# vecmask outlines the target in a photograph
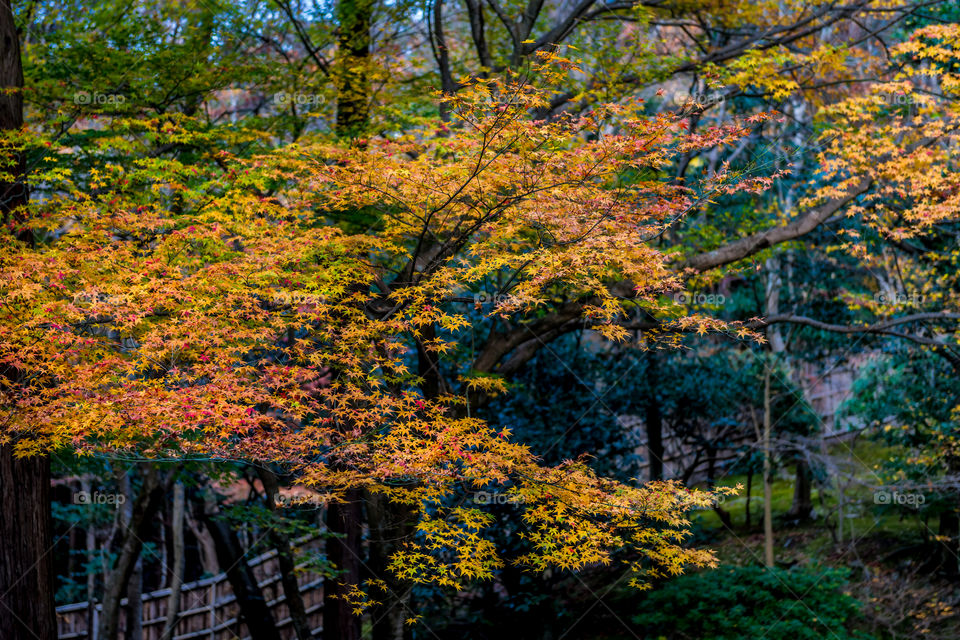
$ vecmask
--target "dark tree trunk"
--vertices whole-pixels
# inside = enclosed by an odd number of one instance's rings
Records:
[[[184,580],[185,562],[185,537],[184,533],[185,499],[185,490],[182,482],[178,482],[174,488],[174,498],[171,517],[172,560],[170,586],[170,595],[167,602],[166,619],[161,640],[172,640],[176,634],[181,602],[181,591]]]
[[[19,131],[23,125],[23,99],[22,95],[23,77],[18,34],[10,3],[1,3],[0,8],[0,86],[4,91],[0,91],[0,129],[7,131]],[[18,209],[27,204],[29,195],[26,180],[26,170],[24,154],[20,152],[11,153],[7,150],[7,155],[3,158],[5,171],[10,171],[15,178],[12,182],[0,182],[0,209],[5,224],[11,221],[19,222]],[[14,230],[24,241],[29,238],[25,231],[19,228]]]
[[[361,555],[361,536],[363,523],[362,494],[359,490],[348,490],[344,496],[344,502],[329,504],[326,516],[327,529],[333,535],[326,543],[328,560],[341,572],[337,577],[327,580],[324,586],[323,619],[323,639],[358,640],[361,636],[361,618],[353,613],[353,608],[344,596],[352,585],[360,585]],[[336,133],[344,138],[354,138],[362,134],[368,124],[371,87],[369,69],[370,59],[372,0],[338,0],[336,8],[338,49],[335,72],[337,87]]]
[[[373,640],[407,640],[413,635],[410,625],[405,625],[404,620],[409,617],[409,586],[401,583],[388,571],[390,557],[398,547],[412,532],[416,516],[407,505],[392,503],[384,496],[370,493],[367,497],[367,513],[370,530],[369,552],[369,567],[372,577],[384,580],[389,590],[382,598],[382,604],[373,609]]]
[[[54,599],[55,588],[52,547],[52,532],[49,461],[45,456],[18,460],[14,455],[12,445],[0,446],[0,570],[0,635],[6,640],[56,640],[57,634]],[[10,3],[1,3],[0,11],[0,130],[19,131],[23,125],[23,77],[18,34]],[[28,201],[25,160],[21,152],[1,158],[6,170],[15,176],[11,182],[0,183],[0,211],[3,223],[14,223],[14,231],[21,240],[28,241],[31,234],[17,226],[20,210]],[[21,373],[17,371],[8,370],[1,373],[15,380]]]
[[[281,582],[295,632],[299,640],[311,640],[312,634],[295,570],[296,564],[289,537],[286,533],[275,528],[271,528],[270,535],[271,542],[278,554],[278,562],[281,575]],[[258,467],[257,471],[265,490],[267,507],[271,511],[276,511],[277,507],[276,498],[279,488],[277,476],[269,469]]]
[[[656,353],[651,350],[646,353],[647,363],[647,377],[650,396],[646,402],[645,421],[649,462],[650,480],[661,480],[664,476],[664,464],[663,460],[665,453],[663,441],[663,428],[662,415],[658,393],[658,380],[659,374],[658,359]]]
[[[54,576],[53,565],[49,459],[45,457],[14,459],[10,446],[2,446],[0,450],[0,494],[2,501],[0,512],[0,636],[6,640],[56,640],[57,636],[54,602]]]
[[[143,640],[143,630],[142,626],[143,616],[142,596],[143,590],[143,565],[142,556],[135,562],[133,571],[127,586],[126,595],[127,600],[126,617],[126,623],[124,633],[124,640]]]
[[[791,508],[788,514],[790,518],[801,520],[808,520],[813,510],[811,472],[809,467],[805,460],[798,459],[796,463],[796,468],[794,492]]]
[[[751,518],[751,498],[753,478],[754,473],[753,473],[752,464],[748,467],[747,474],[745,509],[745,527],[748,531],[752,525]]]
[[[327,529],[333,535],[326,543],[328,559],[340,573],[327,581],[324,590],[323,633],[324,639],[349,640],[359,640],[361,636],[361,618],[353,613],[353,608],[345,598],[351,586],[358,586],[361,581],[361,557],[362,495],[359,489],[351,489],[344,494],[344,502],[330,504],[327,511]]]
[[[941,538],[939,553],[939,560],[940,570],[945,574],[954,579],[958,577],[958,556],[960,556],[960,516],[955,510],[945,512],[940,515],[939,529],[938,533]]]
[[[345,137],[354,137],[360,134],[366,126],[369,114],[370,78],[368,69],[370,50],[370,32],[372,9],[372,0],[340,0],[337,5],[338,35],[337,77],[338,87],[336,127],[338,134]]]
[[[280,636],[262,591],[251,568],[244,557],[244,551],[235,530],[220,518],[212,501],[208,501],[206,508],[202,509],[201,516],[214,541],[219,566],[226,568],[226,574],[238,604],[240,615],[252,640],[280,640]]]
[[[105,581],[102,612],[98,640],[116,640],[120,634],[118,626],[121,597],[126,590],[143,546],[143,541],[151,535],[153,528],[153,519],[163,502],[165,487],[159,477],[159,471],[153,466],[148,466],[144,474],[143,485],[134,502],[128,520],[123,528],[120,549],[115,565]]]

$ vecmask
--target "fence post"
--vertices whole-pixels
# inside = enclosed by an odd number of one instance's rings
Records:
[[[92,629],[88,629],[88,640],[97,640],[98,636],[99,622],[99,611],[100,605],[96,603],[93,608],[92,623]]]
[[[209,614],[210,640],[216,640],[216,633],[215,629],[216,625],[216,595],[217,581],[214,581],[211,585],[210,589]]]

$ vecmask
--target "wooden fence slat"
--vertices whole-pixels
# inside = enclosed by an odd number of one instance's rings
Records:
[[[191,603],[190,607],[181,612],[173,640],[195,640],[201,638],[213,640],[223,637],[222,632],[229,632],[231,638],[247,638],[245,626],[239,620],[239,606],[224,573],[181,585],[181,600]],[[285,595],[279,585],[281,580],[276,550],[271,550],[250,560],[249,564],[259,576],[258,583],[266,592],[267,604],[277,623],[277,629],[292,627]],[[89,629],[87,616],[90,608],[86,601],[57,607],[58,629],[58,640],[96,640],[102,604],[93,606]],[[144,621],[142,623],[144,640],[159,640],[166,621],[166,602],[171,590],[165,587],[142,595]],[[308,563],[300,563],[296,569],[303,570],[298,577],[299,588],[307,605],[322,591],[323,579],[309,569]],[[320,536],[308,536],[294,542],[297,546],[312,549],[319,546]],[[322,596],[318,603],[307,606],[307,619],[314,625],[322,606]],[[121,620],[128,601],[124,598],[121,602]]]

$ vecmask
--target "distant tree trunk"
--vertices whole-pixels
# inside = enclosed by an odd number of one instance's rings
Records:
[[[6,640],[57,640],[57,631],[54,598],[54,575],[52,547],[52,532],[49,461],[44,455],[17,460],[11,444],[0,446],[0,634]],[[18,34],[10,3],[1,3],[0,9],[0,130],[19,131],[23,126],[23,77]],[[11,182],[0,183],[0,213],[4,225],[17,222],[19,209],[28,203],[24,154],[7,152],[3,160],[6,172],[14,174]],[[20,240],[29,241],[31,236],[25,229],[14,229]],[[1,373],[15,381],[22,372],[8,370]]]
[[[409,588],[393,578],[388,569],[390,557],[402,541],[411,533],[415,516],[408,506],[391,503],[385,496],[378,494],[368,494],[366,502],[370,532],[370,544],[369,567],[373,576],[386,581],[389,591],[383,598],[383,604],[373,608],[373,640],[408,640],[412,635],[412,628],[404,623],[409,606]]]
[[[354,138],[362,134],[368,124],[371,87],[369,70],[371,39],[372,0],[339,0],[336,7],[338,48],[335,69],[337,96],[336,133],[343,138]],[[326,522],[328,531],[335,535],[326,542],[328,559],[342,573],[324,584],[323,621],[323,637],[341,640],[359,640],[361,633],[361,619],[353,613],[353,608],[344,597],[350,585],[360,585],[361,539],[363,520],[362,493],[358,490],[348,490],[342,503],[332,503],[327,507]]]
[[[338,135],[346,137],[354,137],[363,131],[368,121],[370,92],[369,61],[371,40],[370,31],[372,12],[372,0],[340,0],[337,5],[338,33],[338,50],[336,68],[337,87],[338,91],[337,103],[336,127]]]
[[[652,350],[646,351],[647,369],[646,375],[650,394],[645,406],[645,422],[649,463],[649,480],[662,480],[664,476],[664,459],[663,429],[662,414],[658,392],[659,370],[657,354]]]
[[[773,567],[775,562],[772,514],[772,464],[771,435],[772,426],[771,403],[771,380],[773,359],[786,350],[785,341],[776,326],[769,326],[766,333],[770,348],[770,354],[764,365],[764,395],[763,450],[764,508],[764,556],[766,566]],[[777,257],[772,256],[765,261],[766,274],[764,312],[770,316],[779,312],[779,298],[782,281],[779,270],[780,262]]]
[[[708,446],[707,451],[708,458],[707,475],[707,479],[708,487],[713,489],[715,485],[716,473],[716,463],[718,450],[712,441]],[[714,504],[713,509],[722,523],[727,529],[732,531],[733,527],[732,515],[719,504]]]
[[[793,500],[788,516],[794,519],[803,520],[808,520],[813,512],[811,472],[810,468],[806,461],[802,459],[798,459],[796,463],[796,470]]]
[[[765,364],[764,377],[764,409],[763,432],[763,456],[764,500],[764,558],[766,567],[773,567],[775,562],[772,514],[772,484],[771,435],[771,411],[770,380],[771,374],[769,361]]]
[[[143,616],[142,596],[143,590],[143,565],[142,555],[136,559],[126,590],[127,605],[126,612],[126,623],[124,633],[124,640],[143,640],[143,634],[142,626]]]
[[[940,566],[943,573],[952,578],[956,578],[958,574],[958,555],[960,555],[960,518],[956,510],[941,512],[938,533],[941,538],[940,547]]]
[[[115,564],[105,579],[102,614],[100,621],[98,640],[117,640],[119,633],[118,623],[121,598],[128,585],[137,560],[140,556],[145,538],[149,537],[153,524],[153,518],[162,503],[165,488],[159,477],[159,473],[154,465],[146,465],[142,486],[133,503],[129,515],[121,529],[121,537],[120,550]]]
[[[444,30],[443,19],[443,0],[433,0],[433,22],[431,30],[431,44],[441,79],[441,89],[444,93],[451,94],[455,92],[456,88],[452,74],[448,47]],[[440,103],[440,117],[445,122],[450,120],[450,108],[448,103]]]
[[[360,585],[361,561],[362,493],[356,489],[345,491],[344,502],[332,503],[327,508],[327,526],[329,533],[334,534],[326,543],[328,559],[339,572],[337,576],[326,581],[324,592],[323,629],[324,637],[339,640],[359,640],[361,636],[361,618],[354,614],[351,607],[344,597],[349,591],[351,586]]]
[[[95,593],[96,581],[96,575],[94,571],[87,571],[86,592],[87,607],[86,616],[86,629],[94,629],[94,613],[96,609]],[[93,508],[92,504],[88,504],[88,514],[87,512],[88,523],[85,532],[85,547],[86,551],[85,560],[91,563],[97,552],[96,535],[93,514]],[[92,490],[90,479],[85,477],[81,482],[81,491],[89,494]]]
[[[270,533],[271,543],[277,551],[279,568],[281,575],[281,583],[293,626],[298,640],[311,640],[312,634],[296,574],[296,563],[290,539],[286,533],[275,528],[271,528]],[[265,490],[267,508],[274,513],[277,509],[276,497],[279,489],[279,484],[276,474],[266,468],[258,467],[257,471]]]
[[[212,499],[208,499],[201,511],[201,516],[214,541],[219,565],[224,568],[238,605],[241,617],[246,626],[252,640],[281,640],[273,617],[262,591],[251,568],[244,557],[244,551],[235,530],[220,518],[215,504]]]
[[[195,517],[191,510],[187,509],[184,514],[186,523],[191,532],[196,539],[203,573],[209,575],[215,575],[221,572],[217,561],[216,548],[212,537],[202,520]]]
[[[747,469],[746,495],[745,506],[745,529],[749,530],[752,525],[751,518],[751,500],[753,477],[754,476],[752,464]]]
[[[143,578],[142,565],[142,555],[138,554],[135,560],[132,572],[126,586],[126,594],[127,603],[123,636],[125,640],[142,640],[142,582]],[[122,513],[121,530],[130,531],[129,527],[132,521],[132,511],[135,497],[132,491],[129,475],[124,472],[121,476],[119,485],[121,493],[126,496],[126,500],[120,508]]]
[[[179,481],[174,487],[174,497],[171,518],[171,538],[173,555],[171,571],[170,592],[167,603],[166,620],[161,640],[172,640],[175,634],[179,615],[181,599],[181,588],[184,582],[185,560],[184,520],[185,510],[185,493],[183,484]]]

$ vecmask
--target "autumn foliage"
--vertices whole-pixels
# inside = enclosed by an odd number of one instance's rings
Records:
[[[242,156],[217,147],[217,140],[189,117],[117,118],[102,126],[89,171],[72,170],[78,151],[39,137],[7,142],[49,148],[34,178],[50,195],[35,202],[4,239],[0,273],[3,300],[1,359],[20,374],[4,384],[4,438],[22,456],[69,448],[81,456],[105,453],[151,458],[230,459],[283,463],[324,502],[361,486],[419,510],[418,536],[391,563],[399,577],[460,587],[466,580],[489,577],[504,560],[483,533],[493,517],[463,498],[484,487],[502,487],[523,511],[531,552],[509,560],[537,569],[607,563],[623,547],[641,552],[628,558],[639,585],[651,577],[713,562],[710,552],[686,548],[688,509],[710,505],[714,496],[669,482],[627,485],[597,477],[582,460],[544,468],[528,448],[511,440],[509,429],[470,416],[469,394],[502,392],[504,380],[463,370],[458,386],[421,394],[422,374],[409,368],[411,349],[467,365],[461,335],[491,316],[517,313],[532,317],[559,298],[583,299],[589,324],[614,340],[625,334],[616,321],[627,304],[662,310],[662,292],[678,287],[665,256],[647,243],[702,200],[738,190],[762,188],[769,177],[716,173],[691,186],[661,181],[653,174],[676,154],[733,142],[748,130],[734,123],[691,137],[675,115],[642,116],[633,105],[598,105],[588,116],[537,121],[527,115],[547,100],[532,79],[562,73],[573,63],[547,55],[540,65],[501,80],[475,83],[446,98],[454,121],[398,137],[378,136],[349,143],[320,139]],[[211,145],[195,163],[139,154],[144,141],[165,145]],[[484,313],[474,310],[474,293],[504,273],[514,274],[509,293]],[[717,320],[681,316],[679,325],[725,330]],[[625,296],[610,287],[623,280],[635,289]],[[242,142],[256,147],[258,135],[241,131]]]

